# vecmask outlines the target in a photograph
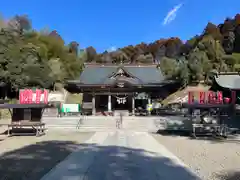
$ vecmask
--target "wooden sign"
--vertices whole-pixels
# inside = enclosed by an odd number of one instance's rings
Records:
[[[221,91],[215,92],[211,91],[193,92],[190,91],[188,94],[188,103],[191,104],[195,103],[206,104],[223,104],[235,103],[236,101],[236,93],[235,91],[231,91],[231,97],[223,97],[223,93]]]
[[[47,104],[48,102],[48,90],[43,89],[45,90],[38,89],[34,90],[30,89],[23,89],[19,91],[19,103],[22,104],[28,104],[37,103],[35,104],[43,103]]]

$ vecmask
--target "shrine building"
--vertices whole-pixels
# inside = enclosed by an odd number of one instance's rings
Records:
[[[83,93],[83,99],[82,106],[84,109],[88,109],[90,114],[95,115],[102,113],[109,113],[114,114],[115,111],[122,110],[129,112],[129,115],[135,115],[136,108],[146,109],[147,104],[151,104],[159,101],[175,91],[179,88],[179,83],[172,81],[166,79],[160,69],[156,64],[121,64],[117,65],[113,64],[85,64],[84,70],[81,74],[79,79],[67,81],[65,88],[72,93]]]

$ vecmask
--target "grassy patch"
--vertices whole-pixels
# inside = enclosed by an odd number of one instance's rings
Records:
[[[3,119],[11,119],[11,115],[9,111],[9,109],[0,109],[0,120]],[[5,103],[14,104],[18,103],[18,100],[16,99],[12,99],[7,102]]]
[[[79,94],[74,94],[68,93],[66,100],[66,102],[64,103],[71,104],[82,104],[82,99],[83,95],[81,93]]]
[[[0,109],[0,120],[3,119],[11,119],[11,115],[8,109]]]

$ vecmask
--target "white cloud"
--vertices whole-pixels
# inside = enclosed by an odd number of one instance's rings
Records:
[[[177,15],[178,10],[183,6],[183,3],[181,3],[177,5],[170,10],[165,17],[163,21],[163,25],[166,25],[173,21],[176,17]]]
[[[116,51],[118,49],[114,46],[112,47],[111,47],[106,51],[111,52]]]

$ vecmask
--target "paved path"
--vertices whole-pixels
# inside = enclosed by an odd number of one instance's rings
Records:
[[[199,178],[191,172],[189,168],[181,162],[178,158],[168,151],[165,147],[160,144],[150,135],[144,132],[138,133],[137,132],[123,131],[119,130],[114,132],[98,132],[87,142],[85,147],[73,153],[66,159],[44,176],[41,180],[114,180],[172,180],[176,179],[181,180],[199,180]]]

